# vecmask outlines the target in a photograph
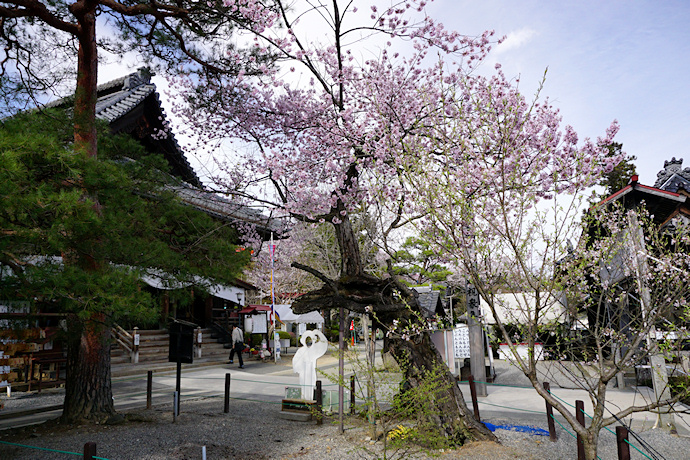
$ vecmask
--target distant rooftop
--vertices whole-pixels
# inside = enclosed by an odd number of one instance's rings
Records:
[[[107,121],[114,133],[126,133],[132,135],[149,151],[163,155],[170,166],[172,175],[183,181],[172,187],[183,201],[217,218],[229,221],[245,222],[256,225],[263,238],[271,232],[279,233],[286,228],[283,221],[270,218],[257,209],[237,203],[214,192],[206,190],[172,133],[167,127],[166,116],[154,83],[151,82],[152,72],[147,68],[140,68],[135,72],[98,86],[97,93],[96,118]],[[73,96],[48,104],[53,107],[69,106],[73,100]]]
[[[690,192],[690,168],[682,169],[683,159],[681,158],[677,159],[674,157],[670,160],[664,162],[664,169],[657,173],[657,179],[653,187],[660,189],[676,193],[681,189]]]

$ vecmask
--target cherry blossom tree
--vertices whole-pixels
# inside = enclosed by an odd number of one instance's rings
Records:
[[[225,176],[217,179],[227,192],[279,209],[296,220],[313,224],[328,223],[333,227],[341,258],[338,277],[332,277],[304,264],[292,263],[322,280],[323,286],[300,298],[292,307],[299,312],[325,308],[342,308],[362,314],[371,311],[383,322],[412,323],[419,309],[415,295],[391,273],[379,277],[367,271],[360,244],[362,237],[354,227],[352,217],[384,202],[389,218],[380,235],[389,234],[416,217],[414,203],[401,173],[412,166],[416,157],[431,153],[433,120],[441,109],[438,101],[462,81],[489,50],[490,31],[476,38],[445,30],[440,24],[423,14],[425,1],[401,2],[380,12],[375,6],[363,14],[371,24],[363,27],[357,18],[362,16],[354,2],[325,2],[288,5],[277,1],[282,28],[245,28],[258,47],[283,59],[283,64],[259,78],[243,76],[233,79],[216,78],[203,80],[181,77],[176,82],[186,99],[178,112],[211,149],[217,146],[212,140],[232,139],[244,152],[224,162]],[[456,384],[450,384],[445,395],[437,399],[437,425],[452,443],[461,443],[468,439],[495,439],[492,433],[473,419]],[[406,380],[413,385],[422,380],[425,371],[438,368],[441,360],[427,333],[421,330],[408,341],[397,335],[390,340],[391,350],[398,359],[408,362]],[[328,33],[326,44],[311,36],[317,19],[322,20]],[[447,382],[455,382],[448,371],[441,377]]]
[[[213,156],[222,141],[231,140],[236,148],[231,158],[219,158],[225,174],[215,180],[230,194],[279,210],[300,222],[332,224],[342,261],[337,278],[301,263],[292,264],[322,280],[323,286],[300,298],[293,308],[300,312],[324,308],[342,308],[359,313],[372,313],[391,329],[390,349],[399,362],[407,362],[405,378],[413,386],[422,381],[424,372],[439,368],[440,357],[432,344],[425,325],[417,322],[421,315],[416,295],[401,282],[390,267],[383,273],[368,272],[361,249],[362,234],[353,225],[354,216],[375,213],[376,237],[381,248],[387,248],[387,240],[414,223],[429,224],[439,215],[457,231],[472,233],[472,203],[486,203],[487,215],[495,204],[480,200],[485,196],[499,196],[515,205],[507,215],[518,225],[523,214],[537,211],[538,200],[574,189],[579,181],[591,182],[617,162],[593,141],[580,145],[572,128],[561,128],[558,112],[547,102],[527,102],[516,85],[497,69],[492,76],[482,76],[477,68],[491,48],[491,31],[471,38],[449,30],[424,13],[424,0],[399,2],[381,11],[374,5],[363,14],[353,2],[324,2],[287,5],[277,0],[281,28],[244,28],[257,47],[282,58],[282,64],[258,77],[243,75],[230,79],[180,76],[175,82],[185,101],[176,108]],[[438,383],[449,392],[437,400],[437,426],[455,444],[470,439],[496,439],[470,416],[459,389],[447,371]],[[450,259],[474,260],[477,250],[453,240],[447,245],[436,245]],[[322,20],[327,35],[314,37],[317,20]],[[618,128],[613,123],[604,139],[609,143]],[[479,248],[484,242],[475,237],[473,244]],[[496,226],[491,236],[506,226]]]
[[[294,268],[290,265],[295,261],[315,268],[326,276],[336,278],[339,272],[339,258],[337,245],[332,228],[326,224],[312,225],[297,222],[292,225],[288,234],[275,240],[275,249],[272,254],[267,244],[258,239],[252,242],[254,247],[262,247],[254,252],[251,266],[245,272],[246,279],[260,290],[262,298],[266,298],[273,288],[277,303],[283,303],[286,298],[316,289],[321,286],[321,281],[305,271]]]

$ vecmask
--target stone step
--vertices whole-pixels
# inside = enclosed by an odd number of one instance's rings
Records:
[[[165,330],[163,335],[158,331],[141,331],[140,335],[139,358],[139,363],[144,363],[151,364],[168,362],[169,342],[169,336]],[[228,349],[224,348],[224,344],[219,343],[215,340],[210,339],[212,330],[210,329],[202,329],[202,357],[222,361],[226,360],[229,353]],[[120,346],[113,346],[111,350],[111,363],[125,366],[130,363],[130,358],[129,353],[124,351]]]

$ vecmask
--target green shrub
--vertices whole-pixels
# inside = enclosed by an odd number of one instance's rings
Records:
[[[668,382],[671,392],[672,396],[680,395],[680,402],[687,405],[690,404],[690,376],[674,376],[669,378]]]
[[[290,341],[290,346],[293,347],[299,346],[298,345],[296,336],[294,332],[280,331],[278,331],[280,340],[287,339],[291,340]]]

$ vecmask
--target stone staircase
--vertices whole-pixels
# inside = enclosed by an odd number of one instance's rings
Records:
[[[139,364],[144,363],[168,363],[169,337],[168,331],[164,329],[159,330],[139,330],[140,339],[139,342]],[[217,339],[216,334],[211,328],[201,329],[202,335],[202,347],[201,358],[205,361],[209,360],[226,361],[229,354],[229,350],[225,348],[222,339]],[[116,342],[111,348],[111,364],[114,365],[122,366],[130,363],[130,353],[120,344]],[[130,364],[133,366],[137,366],[137,364]]]

